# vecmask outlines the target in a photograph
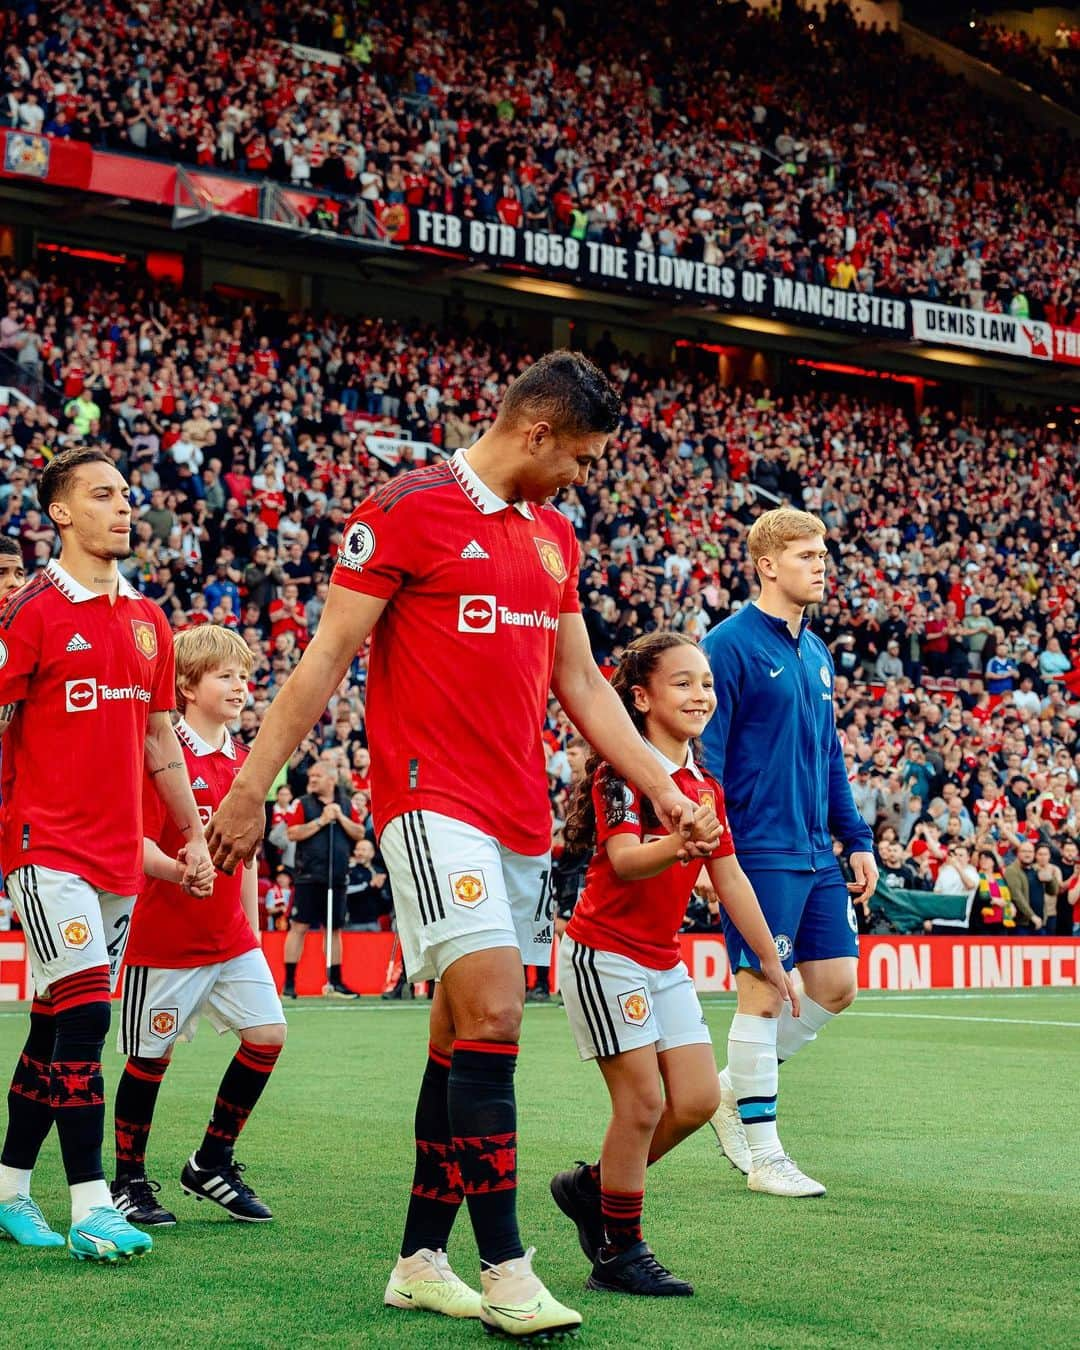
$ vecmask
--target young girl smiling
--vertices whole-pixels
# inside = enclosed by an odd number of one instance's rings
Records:
[[[690,976],[680,957],[677,936],[701,865],[682,865],[682,838],[665,832],[648,800],[593,756],[570,813],[566,833],[577,848],[595,840],[596,852],[558,954],[560,986],[581,1059],[596,1059],[611,1096],[612,1114],[597,1166],[581,1165],[552,1179],[555,1202],[577,1224],[581,1246],[594,1266],[586,1284],[592,1289],[661,1296],[693,1294],[692,1286],[674,1277],[655,1257],[640,1232],[646,1168],[709,1120],[718,1103],[718,1086],[710,1035]],[[796,1000],[754,893],[736,859],[725,817],[722,788],[696,765],[693,746],[716,705],[709,663],[694,641],[677,632],[654,632],[631,642],[612,681],[646,742],[685,795],[697,802],[695,833],[718,821],[721,841],[707,867],[717,895],[761,962],[763,975],[788,999]]]

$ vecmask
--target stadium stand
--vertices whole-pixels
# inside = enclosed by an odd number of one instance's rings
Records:
[[[642,13],[624,0],[599,8],[567,5],[537,29],[530,11],[498,6],[270,4],[176,0],[149,8],[124,1],[103,6],[43,1],[9,8],[1,18],[0,123],[104,148],[279,181],[327,194],[307,217],[319,229],[351,228],[342,201],[360,201],[380,218],[404,206],[422,206],[513,226],[532,226],[673,256],[746,266],[834,287],[942,301],[1070,326],[1077,322],[1079,162],[1064,131],[1032,134],[1014,112],[903,49],[897,33],[862,26],[840,3],[804,23],[719,6],[703,31],[694,7],[662,2]]]
[[[967,23],[950,26],[946,36],[951,43],[979,57],[1005,74],[1045,94],[1066,108],[1075,109],[1080,95],[1080,27],[1071,27],[1063,22],[1058,24],[1052,48],[1022,30],[980,19],[972,19]]]

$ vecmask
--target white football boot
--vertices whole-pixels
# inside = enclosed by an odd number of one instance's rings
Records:
[[[419,1309],[436,1312],[455,1318],[479,1318],[481,1309],[481,1297],[451,1270],[445,1251],[422,1248],[408,1257],[399,1257],[385,1290],[384,1305],[402,1309]]]
[[[751,1152],[734,1093],[721,1075],[719,1079],[721,1091],[720,1104],[709,1122],[716,1136],[720,1149],[736,1169],[745,1175],[751,1171]]]
[[[789,1155],[781,1153],[752,1168],[748,1175],[748,1188],[753,1191],[793,1198],[819,1197],[826,1195],[826,1186],[805,1175]]]

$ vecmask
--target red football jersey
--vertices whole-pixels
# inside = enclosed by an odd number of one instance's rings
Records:
[[[4,805],[0,863],[5,874],[30,863],[78,875],[97,888],[123,895],[135,894],[142,880],[142,783],[148,714],[174,708],[173,639],[162,610],[121,579],[116,603],[76,582],[54,559],[43,572],[6,599],[0,611],[0,704],[21,704],[3,742],[2,794]]]
[[[1056,830],[1063,830],[1069,818],[1071,808],[1068,802],[1060,802],[1051,795],[1043,799],[1040,806],[1040,816],[1042,820],[1046,821]]]
[[[701,869],[701,862],[675,863],[653,877],[636,881],[624,881],[615,874],[605,846],[608,839],[622,833],[644,842],[666,836],[667,830],[655,822],[646,829],[643,823],[643,800],[636,787],[619,779],[611,767],[604,764],[594,779],[592,797],[597,823],[597,846],[587,872],[585,884],[566,930],[569,937],[586,946],[623,955],[644,966],[660,970],[672,969],[680,959],[677,935]],[[711,803],[723,830],[714,857],[731,856],[735,851],[726,816],[722,787],[715,780],[701,771],[692,759],[681,769],[650,745],[680,790],[693,801]],[[605,776],[612,779],[622,787],[623,811],[609,815],[603,788]]]
[[[212,896],[202,899],[193,898],[171,882],[147,876],[134,909],[126,956],[127,964],[168,968],[187,968],[227,961],[259,945],[241,905],[242,866],[231,876],[218,872]],[[175,726],[195,799],[205,829],[230,787],[248,753],[226,733],[221,749],[209,745],[182,719]],[[174,859],[185,840],[168,813],[147,775],[143,787],[146,836],[156,842],[165,854]]]
[[[577,611],[578,545],[570,522],[553,507],[503,502],[477,477],[460,451],[449,461],[402,475],[367,499],[349,518],[332,583],[389,600],[372,637],[367,690],[367,722],[370,732],[372,803],[377,831],[401,813],[423,808],[472,824],[517,853],[536,856],[550,848],[551,818],[540,732],[550,685],[560,613]]]

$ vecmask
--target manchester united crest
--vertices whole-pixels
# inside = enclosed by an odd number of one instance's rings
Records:
[[[549,539],[534,537],[540,560],[545,570],[560,584],[566,580],[568,574],[562,555],[557,545]]]
[[[48,176],[50,157],[50,141],[45,137],[32,134],[23,135],[9,132],[6,139],[4,159],[4,167],[7,172],[42,179]]]
[[[449,877],[454,903],[467,908],[474,908],[487,899],[487,892],[483,873],[479,870],[450,873]]]
[[[389,205],[379,212],[379,222],[387,236],[393,238],[400,232],[407,229],[409,222],[408,209],[403,205],[399,203]]]
[[[92,936],[88,921],[85,916],[79,916],[65,922],[60,925],[61,936],[65,947],[74,950],[82,950],[88,946]]]
[[[131,620],[135,644],[140,653],[149,660],[155,659],[158,650],[157,635],[154,623],[144,620]]]
[[[706,808],[715,812],[716,808],[716,802],[714,792],[710,790],[702,790],[699,794],[699,803]]]
[[[150,1009],[149,1018],[150,1027],[154,1035],[160,1038],[165,1038],[173,1034],[176,1028],[178,1015],[178,1010],[170,1008]]]
[[[647,1021],[651,1013],[645,989],[638,988],[618,996],[620,1009],[625,1022],[630,1025],[640,1025]]]

